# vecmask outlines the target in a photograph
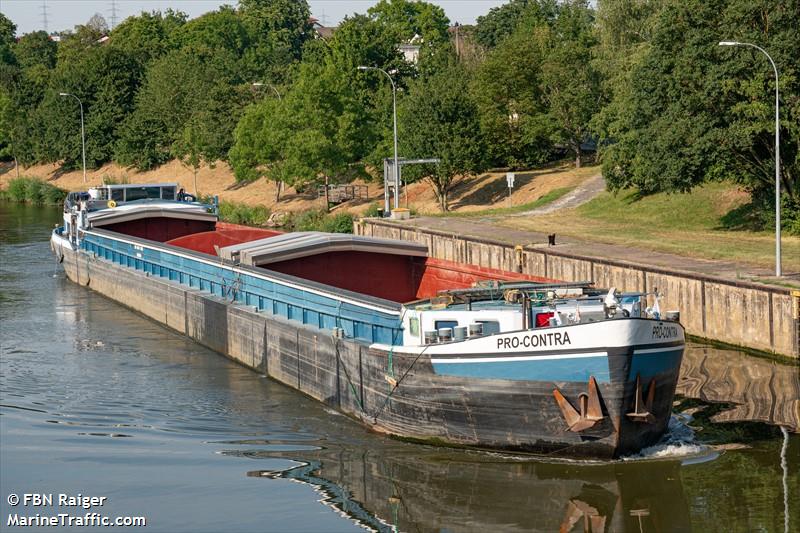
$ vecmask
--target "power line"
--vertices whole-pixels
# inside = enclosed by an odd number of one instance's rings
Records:
[[[47,5],[46,0],[42,0],[41,9],[41,16],[42,26],[45,32],[49,33],[48,22],[48,9]]]
[[[110,29],[113,30],[117,23],[117,9],[116,0],[111,0],[110,5]]]

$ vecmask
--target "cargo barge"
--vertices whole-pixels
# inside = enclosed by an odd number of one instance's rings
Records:
[[[426,246],[408,242],[314,232],[284,233],[219,222],[216,207],[186,198],[174,183],[149,185],[109,185],[69,195],[64,207],[64,226],[54,229],[50,245],[68,277],[160,322],[241,363],[302,392],[382,433],[424,442],[576,457],[613,458],[634,453],[658,441],[667,427],[685,343],[677,314],[662,317],[656,295],[594,288],[591,283],[568,283],[429,258]]]

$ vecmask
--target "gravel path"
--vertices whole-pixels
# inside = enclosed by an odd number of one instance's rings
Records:
[[[542,207],[520,213],[510,214],[505,216],[512,217],[517,217],[547,214],[562,209],[567,209],[576,207],[592,199],[605,189],[605,182],[601,174],[598,174],[589,178],[578,187],[572,191],[553,202]]]

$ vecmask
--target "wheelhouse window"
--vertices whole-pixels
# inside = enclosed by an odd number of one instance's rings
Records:
[[[145,199],[149,197],[148,196],[146,188],[142,187],[143,188],[129,188],[125,189],[125,201],[128,202]]]
[[[174,186],[170,186],[168,187],[163,187],[161,190],[161,195],[162,199],[169,200],[175,200],[176,190]]]
[[[500,325],[498,321],[494,320],[478,320],[475,322],[482,324],[482,331],[484,335],[500,333]]]
[[[435,329],[450,328],[454,328],[458,326],[458,321],[454,320],[437,320],[439,321],[435,321]]]
[[[112,199],[117,202],[120,202],[124,200],[124,193],[125,193],[124,189],[112,189],[111,192],[111,199]]]
[[[419,322],[419,318],[417,317],[412,317],[409,319],[409,323],[410,335],[418,337],[420,333]]]

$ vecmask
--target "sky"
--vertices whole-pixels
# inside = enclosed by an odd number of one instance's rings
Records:
[[[33,0],[0,0],[0,11],[17,25],[17,35],[45,29],[43,12],[46,13],[48,32],[71,29],[78,24],[84,24],[96,13],[100,13],[111,24],[112,4],[115,4],[118,23],[128,16],[135,15],[142,11],[164,10],[171,8],[185,12],[192,18],[213,10],[224,4],[235,4],[237,0],[114,0]],[[326,26],[336,26],[347,14],[364,13],[378,0],[308,0],[313,16]],[[442,7],[452,23],[473,24],[476,18],[488,12],[490,8],[503,4],[506,0],[427,0]]]

